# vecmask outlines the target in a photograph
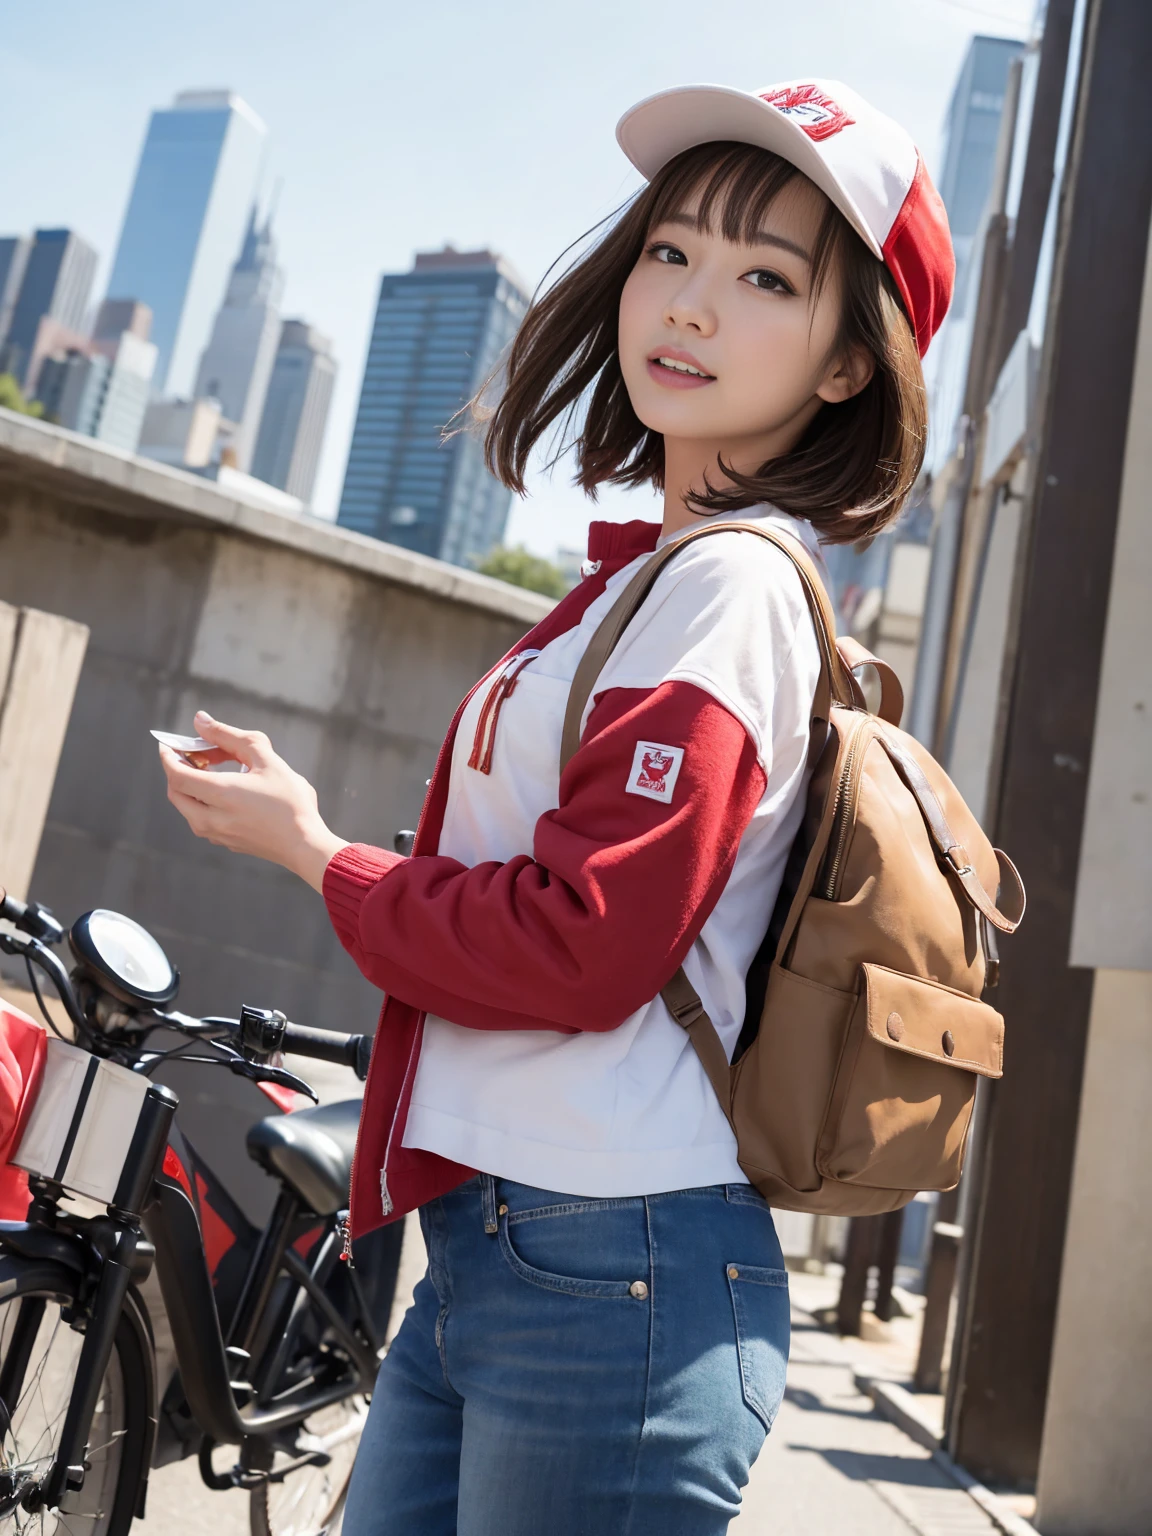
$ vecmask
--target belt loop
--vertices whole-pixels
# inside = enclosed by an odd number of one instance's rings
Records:
[[[485,1232],[490,1235],[498,1233],[498,1226],[496,1212],[495,1181],[493,1176],[486,1174],[481,1174],[481,1185],[482,1211]]]

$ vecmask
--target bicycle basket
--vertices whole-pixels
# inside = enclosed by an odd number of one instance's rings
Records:
[[[32,1174],[56,1181],[66,1189],[105,1204],[117,1204],[117,1193],[130,1168],[133,1140],[150,1084],[148,1079],[110,1061],[98,1058],[60,1040],[48,1039],[41,1086],[12,1163]]]

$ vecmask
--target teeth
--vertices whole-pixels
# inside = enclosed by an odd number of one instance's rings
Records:
[[[711,377],[701,370],[681,361],[660,355],[656,361],[662,366],[683,373],[704,378]]]

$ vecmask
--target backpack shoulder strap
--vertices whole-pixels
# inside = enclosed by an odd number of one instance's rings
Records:
[[[823,733],[817,727],[827,724],[832,700],[849,706],[855,701],[854,682],[837,648],[834,617],[828,597],[812,559],[798,540],[754,522],[729,521],[700,527],[656,552],[628,583],[591,638],[574,675],[568,699],[562,735],[560,762],[561,773],[579,746],[583,713],[601,671],[665,566],[688,544],[716,533],[734,531],[752,533],[779,548],[792,562],[800,577],[816,631],[821,657],[821,671],[812,708],[813,740],[821,740]]]
[[[750,532],[776,546],[789,558],[798,571],[816,631],[822,665],[811,712],[811,759],[822,745],[833,700],[850,706],[857,701],[856,687],[848,665],[838,652],[832,607],[814,563],[798,540],[756,523],[731,521],[706,525],[656,551],[624,589],[595,632],[575,672],[568,699],[561,744],[560,772],[579,748],[583,712],[601,671],[664,567],[686,544],[722,531]],[[681,966],[659,994],[674,1019],[684,1028],[731,1125],[730,1067],[723,1045],[701,999]]]

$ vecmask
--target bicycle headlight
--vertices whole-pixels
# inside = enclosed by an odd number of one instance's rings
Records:
[[[77,918],[69,933],[69,943],[77,962],[106,990],[121,1001],[131,1004],[164,1005],[171,1001],[178,991],[179,975],[155,938],[131,918],[107,909],[95,909]]]

